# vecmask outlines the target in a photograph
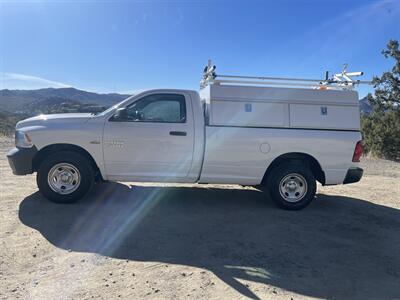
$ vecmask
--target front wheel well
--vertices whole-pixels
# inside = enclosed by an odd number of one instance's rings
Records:
[[[309,167],[318,182],[320,182],[323,186],[325,183],[325,174],[320,165],[318,161],[312,156],[308,154],[303,153],[299,153],[288,153],[281,155],[274,159],[272,163],[268,167],[264,175],[262,180],[262,184],[265,184],[268,176],[274,169],[283,163],[291,162],[296,163],[294,162],[299,162]]]
[[[95,161],[89,152],[83,148],[79,146],[71,144],[52,144],[40,149],[33,159],[32,165],[33,171],[37,171],[39,169],[40,165],[47,156],[56,152],[63,151],[69,151],[81,154],[83,156],[88,159],[96,175],[96,180],[103,180],[101,173]]]

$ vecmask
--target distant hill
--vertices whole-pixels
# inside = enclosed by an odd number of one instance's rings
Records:
[[[108,107],[101,105],[89,103],[83,103],[79,101],[69,99],[60,97],[50,97],[43,100],[38,100],[24,105],[24,111],[29,114],[33,115],[44,114],[65,113],[86,112],[99,112],[103,111]]]
[[[106,94],[99,94],[71,88],[45,88],[47,89],[29,90],[10,90],[6,89],[0,90],[0,135],[9,135],[13,134],[16,123],[20,120],[40,114],[62,113],[75,112],[99,112],[105,110],[106,108],[123,100],[131,95],[127,95],[114,93]]]
[[[26,105],[32,103],[38,103],[41,101],[52,99],[66,99],[72,101],[78,101],[84,104],[95,104],[101,106],[108,107],[125,99],[131,95],[113,93],[105,94],[101,94],[80,90],[73,88],[44,88],[46,89],[30,90],[10,90],[6,89],[0,90],[0,111],[6,111],[14,113],[17,112],[23,113],[27,109]]]
[[[367,97],[365,97],[359,100],[359,102],[360,112],[368,115],[369,114],[372,112],[372,107],[368,100],[367,101]]]

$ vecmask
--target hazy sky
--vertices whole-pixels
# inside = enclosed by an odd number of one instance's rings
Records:
[[[390,68],[392,62],[384,58],[380,53],[390,38],[400,39],[400,1],[339,1],[177,1],[0,1],[0,88],[19,89],[72,86],[82,89],[100,92],[133,92],[137,90],[160,87],[197,89],[202,70],[208,59],[212,58],[217,67],[217,73],[251,75],[304,77],[321,78],[326,70],[340,71],[343,63],[350,63],[350,70],[365,71],[365,80]],[[367,88],[360,88],[361,97],[367,92]]]

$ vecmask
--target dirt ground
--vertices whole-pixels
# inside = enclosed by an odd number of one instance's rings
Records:
[[[367,172],[361,182],[348,186],[319,187],[316,200],[305,210],[294,212],[279,210],[260,192],[254,189],[235,186],[110,183],[97,185],[90,197],[74,205],[62,205],[49,202],[38,193],[34,176],[12,176],[4,154],[12,147],[12,139],[0,138],[0,299],[7,299],[193,299],[292,299],[315,298],[340,299],[400,299],[400,164],[381,160],[364,160],[362,164]]]

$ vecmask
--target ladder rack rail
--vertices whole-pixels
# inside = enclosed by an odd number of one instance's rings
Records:
[[[334,74],[333,78],[328,78],[328,71],[325,79],[292,78],[286,77],[273,77],[251,76],[229,75],[217,75],[215,71],[216,66],[212,64],[211,60],[209,60],[208,65],[204,68],[203,77],[200,83],[200,87],[203,88],[209,84],[235,84],[244,85],[248,84],[277,86],[308,87],[316,89],[322,89],[351,90],[355,85],[362,84],[371,84],[370,81],[353,80],[352,77],[362,76],[364,72],[347,72],[347,64],[345,64],[341,73]]]

